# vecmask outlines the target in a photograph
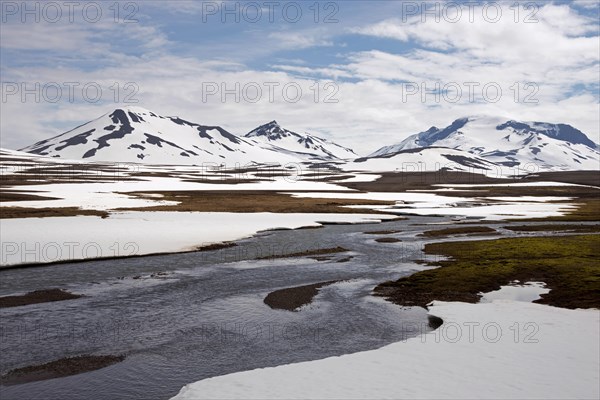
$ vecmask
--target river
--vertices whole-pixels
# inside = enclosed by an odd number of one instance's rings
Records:
[[[377,283],[408,275],[426,267],[413,261],[423,259],[422,247],[427,240],[416,235],[433,227],[424,224],[451,223],[449,217],[425,217],[411,216],[407,219],[378,224],[328,225],[320,229],[269,231],[237,242],[238,246],[214,251],[83,262],[0,271],[0,296],[57,287],[85,296],[79,299],[0,309],[1,373],[24,366],[41,364],[66,357],[87,354],[126,355],[124,361],[99,370],[62,378],[0,387],[2,400],[32,398],[57,399],[166,399],[176,394],[185,384],[206,378],[239,371],[317,359],[377,348],[429,331],[426,309],[402,308],[370,295]],[[333,280],[341,281],[322,289],[311,304],[296,312],[272,309],[262,302],[266,295],[274,290]],[[320,261],[306,257],[257,260],[261,256],[343,246],[351,251],[332,255],[332,259]],[[369,235],[364,231],[399,230],[395,235]],[[388,236],[402,239],[397,243],[378,243],[374,239]]]

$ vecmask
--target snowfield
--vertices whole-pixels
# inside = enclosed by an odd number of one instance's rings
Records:
[[[598,399],[600,395],[600,310],[570,310],[532,303],[487,298],[487,303],[471,304],[456,302],[433,302],[429,309],[430,313],[441,318],[445,321],[437,330],[374,350],[320,360],[260,369],[211,378],[187,385],[171,400],[228,399],[502,399]],[[508,296],[515,297],[513,289]]]
[[[561,182],[543,181],[535,181],[533,182],[517,182],[498,184],[436,184],[432,185],[435,186],[452,189],[459,188],[487,187],[583,187],[598,188],[595,186],[585,185],[570,183]]]
[[[250,236],[261,230],[315,225],[318,221],[351,223],[382,220],[404,214],[461,216],[493,220],[556,216],[560,216],[573,207],[568,197],[497,197],[492,199],[443,196],[437,193],[395,192],[376,192],[359,193],[354,190],[330,183],[304,180],[292,181],[280,178],[274,180],[235,184],[186,182],[175,177],[146,177],[146,180],[84,183],[57,183],[14,187],[24,192],[58,198],[54,200],[34,200],[3,202],[1,206],[44,208],[77,207],[84,209],[109,211],[109,217],[104,219],[94,216],[4,219],[0,227],[2,253],[1,266],[123,256],[189,251],[200,246],[239,239]],[[162,205],[177,205],[175,201],[164,200],[159,194],[133,198],[126,193],[137,191],[177,191],[193,190],[267,190],[290,194],[300,198],[330,198],[395,201],[396,205],[358,205],[345,207],[365,209],[364,214],[290,214],[256,213],[173,212],[140,211],[124,212],[118,208],[141,208]],[[370,214],[373,210],[383,211],[389,215]],[[289,190],[308,190],[313,192],[298,192]]]
[[[61,261],[188,251],[198,247],[216,243],[231,241],[250,236],[262,230],[278,228],[297,228],[305,226],[318,226],[320,222],[344,222],[349,223],[376,222],[395,217],[378,214],[317,214],[233,213],[171,212],[118,212],[105,219],[93,216],[4,219],[0,225],[0,232],[2,239],[2,256],[0,262],[0,267],[28,263],[45,263]]]
[[[141,191],[188,191],[219,190],[238,191],[249,190],[283,191],[296,190],[332,191],[353,191],[350,189],[329,183],[305,180],[287,180],[282,178],[270,181],[266,181],[232,184],[187,182],[177,178],[153,177],[146,177],[142,181],[123,181],[92,183],[64,183],[44,184],[27,187],[16,186],[13,188],[27,193],[59,198],[58,200],[40,200],[3,202],[2,206],[28,207],[39,208],[66,207],[79,207],[83,209],[108,210],[117,208],[136,207],[149,207],[163,205],[172,205],[176,203],[155,198],[142,199],[121,193]]]
[[[302,176],[280,177],[266,180],[250,176],[247,182],[237,183],[213,182],[209,178],[216,180],[229,179],[218,172],[200,174],[202,181],[197,182],[199,171],[189,166],[172,167],[140,166],[130,167],[111,178],[109,171],[103,180],[78,182],[71,175],[58,182],[29,185],[15,185],[5,190],[54,198],[50,200],[26,200],[2,202],[1,207],[55,208],[75,207],[85,210],[109,211],[110,216],[106,219],[90,216],[8,219],[2,221],[2,256],[0,267],[26,263],[40,263],[108,257],[187,251],[202,245],[234,240],[249,236],[259,231],[281,227],[292,228],[314,224],[318,221],[337,222],[361,222],[369,218],[378,220],[404,214],[466,216],[491,220],[559,216],[573,207],[569,197],[500,197],[488,198],[443,196],[443,187],[439,193],[401,192],[360,192],[334,183],[312,180]],[[131,196],[130,192],[203,191],[271,191],[300,197],[395,201],[393,206],[367,205],[346,207],[365,209],[364,214],[274,214],[270,213],[244,214],[193,212],[123,212],[118,209],[178,205],[177,201],[163,199],[161,195]],[[380,175],[355,173],[345,182],[372,181]],[[136,180],[128,180],[130,173],[168,173],[174,171],[173,176],[135,175]],[[383,211],[390,216],[369,216],[373,210]],[[61,160],[51,160],[50,167],[61,164]],[[20,153],[12,151],[11,156],[21,157]],[[185,181],[188,172],[192,180]]]

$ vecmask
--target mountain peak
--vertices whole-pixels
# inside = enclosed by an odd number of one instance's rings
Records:
[[[460,118],[456,119],[454,122],[460,121],[471,122],[478,121],[483,122],[502,121],[506,121],[510,119],[504,116],[485,114],[473,114]]]
[[[340,159],[354,159],[356,155],[353,150],[341,146],[337,144],[315,136],[306,133],[302,135],[279,126],[278,122],[274,120],[266,124],[262,125],[247,133],[244,137],[253,139],[255,142],[260,141],[279,150],[290,151],[297,154],[307,155],[313,158],[318,158],[330,160]]]
[[[282,127],[276,120],[273,120],[269,122],[260,126],[256,129],[255,130],[262,128],[265,129],[270,129],[270,130],[279,132],[280,131],[288,131]]]
[[[127,105],[116,108],[113,112],[120,110],[126,112],[130,112],[138,114],[153,114],[151,111],[145,108],[138,106],[128,105]],[[112,114],[112,111],[111,113],[108,114]]]
[[[249,132],[244,136],[249,137],[265,137],[270,141],[275,140],[279,140],[285,137],[293,136],[296,137],[301,138],[301,135],[283,128],[278,124],[276,120],[273,120],[270,122],[262,125]]]

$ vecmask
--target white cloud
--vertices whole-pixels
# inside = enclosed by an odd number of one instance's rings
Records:
[[[479,6],[474,13],[473,23],[469,21],[468,14],[464,14],[456,23],[443,18],[438,22],[432,17],[428,17],[423,23],[420,17],[416,16],[404,21],[398,18],[390,19],[374,24],[354,29],[354,32],[366,35],[394,39],[405,42],[412,39],[425,48],[436,50],[448,50],[463,53],[467,56],[487,62],[527,62],[538,65],[550,62],[554,64],[561,63],[570,65],[585,62],[598,61],[598,24],[594,19],[579,15],[567,6],[558,6],[550,4],[540,8],[535,15],[537,23],[514,22],[514,18],[509,9],[504,8],[503,15],[496,23],[487,22],[482,16],[484,10]],[[596,34],[596,36],[583,37],[584,34]]]
[[[333,42],[329,40],[324,39],[322,34],[308,31],[302,32],[274,32],[269,34],[268,38],[273,40],[280,48],[303,49],[311,47],[333,46]]]
[[[4,49],[27,50],[68,51],[77,51],[85,48],[84,45],[88,43],[91,39],[93,32],[84,30],[76,25],[66,25],[41,23],[35,24],[26,24],[17,23],[13,24],[2,24],[0,29],[2,37],[1,46]]]

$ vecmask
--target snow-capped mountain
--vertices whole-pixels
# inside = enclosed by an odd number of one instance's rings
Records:
[[[354,159],[358,156],[354,151],[322,138],[308,134],[302,135],[283,128],[276,121],[272,121],[253,130],[244,136],[253,143],[267,145],[278,151],[309,158],[314,161],[321,160],[325,160],[329,161]]]
[[[600,166],[600,156],[599,147],[582,132],[569,125],[538,122],[521,122],[485,116],[477,116],[458,119],[445,128],[432,127],[426,131],[410,136],[398,144],[381,148],[366,158],[374,158],[396,154],[404,150],[431,147],[444,147],[464,151],[505,167],[514,168],[518,167],[532,170],[536,165],[539,170],[559,169],[564,170],[598,170]]]
[[[359,158],[352,150],[322,138],[307,134],[302,135],[283,128],[275,121],[262,125],[241,137],[233,134],[218,126],[206,126],[184,120],[178,117],[165,117],[143,108],[129,107],[120,108],[62,134],[21,149],[25,152],[62,159],[91,161],[134,162],[151,164],[190,165],[213,164],[230,166],[254,164],[278,164],[316,162],[347,164],[343,169],[403,170],[406,165],[416,163],[427,170],[438,168],[465,169],[491,169],[495,166],[526,170],[600,170],[600,148],[582,132],[569,125],[537,122],[523,122],[483,116],[462,118],[441,129],[433,127],[423,132],[410,136],[398,144],[381,148],[367,157]]]
[[[281,152],[267,146],[262,146],[245,138],[237,136],[218,126],[206,126],[187,121],[177,117],[165,117],[140,107],[129,106],[115,110],[65,133],[21,149],[22,151],[66,159],[80,159],[92,161],[133,162],[152,164],[188,165],[214,164],[232,166],[236,164],[246,165],[251,163],[264,164],[299,162],[304,160],[294,155]]]
[[[262,164],[281,164],[317,161],[338,161],[355,158],[356,154],[351,150],[328,141],[311,135],[302,136],[282,128],[274,121],[253,130],[244,137],[237,136],[218,126],[206,126],[184,120],[178,117],[165,117],[140,107],[129,106],[115,110],[65,133],[21,149],[26,152],[64,159],[98,161],[125,162],[137,162],[150,164],[197,165],[212,163],[229,165]]]

